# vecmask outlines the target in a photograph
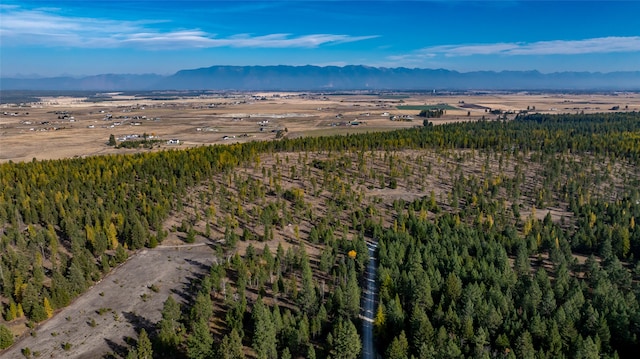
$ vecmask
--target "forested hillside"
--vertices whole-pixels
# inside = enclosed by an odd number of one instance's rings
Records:
[[[149,334],[153,347],[147,347],[146,330],[128,355],[138,358],[152,350],[155,357],[357,358],[360,351],[358,316],[365,264],[368,259],[365,241],[378,242],[378,308],[375,322],[378,350],[385,358],[536,357],[631,357],[640,343],[640,232],[635,222],[640,219],[640,113],[586,115],[529,115],[515,120],[450,124],[383,133],[294,139],[137,154],[0,165],[0,315],[0,346],[5,347],[12,339],[5,328],[24,320],[31,326],[50,317],[138,249],[157,247],[171,233],[179,233],[185,242],[204,241],[216,248],[217,258],[208,275],[193,282],[190,300],[168,297],[161,320]]]

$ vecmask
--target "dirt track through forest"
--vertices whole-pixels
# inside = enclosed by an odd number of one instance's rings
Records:
[[[362,359],[376,359],[375,347],[373,341],[373,325],[375,313],[375,294],[377,290],[375,278],[376,270],[375,250],[378,244],[369,242],[367,244],[369,255],[369,260],[366,271],[366,279],[365,277],[366,288],[363,292],[363,296],[361,312],[362,326]]]

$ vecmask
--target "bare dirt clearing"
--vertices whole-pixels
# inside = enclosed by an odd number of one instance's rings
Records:
[[[161,318],[161,310],[164,302],[170,294],[179,302],[183,302],[191,279],[198,277],[207,270],[214,258],[214,251],[205,244],[197,246],[169,247],[160,247],[141,251],[115,270],[67,307],[58,312],[54,317],[38,326],[35,330],[36,336],[26,336],[1,355],[5,358],[22,358],[21,350],[28,347],[33,354],[39,352],[41,358],[90,358],[103,357],[107,352],[125,356],[129,348],[128,338],[137,338],[137,332],[143,328],[148,331],[153,331],[154,326]],[[63,348],[65,343],[71,344],[67,351]]]

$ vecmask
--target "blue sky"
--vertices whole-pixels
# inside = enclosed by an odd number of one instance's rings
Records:
[[[536,70],[547,73],[561,71],[597,71],[602,72],[640,70],[640,1],[407,1],[184,1],[143,0],[135,1],[23,1],[3,0],[0,4],[0,76],[28,76],[87,75],[109,73],[148,73],[171,74],[179,70],[217,65],[366,65],[370,66],[450,69],[463,72],[481,70]]]

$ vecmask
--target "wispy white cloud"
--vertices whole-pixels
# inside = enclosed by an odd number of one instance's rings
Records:
[[[137,45],[148,48],[163,48],[168,47],[177,48],[205,48],[220,47],[253,48],[314,48],[326,44],[337,44],[365,40],[374,36],[356,36],[325,34],[317,34],[298,36],[293,36],[289,34],[273,34],[258,36],[247,34],[240,34],[224,38],[220,38],[199,30],[186,30],[162,33],[156,32],[140,32],[117,37],[113,39],[113,46]]]
[[[353,36],[341,34],[319,34],[297,35],[280,33],[263,35],[241,34],[223,37],[197,29],[184,29],[166,30],[153,26],[167,21],[137,21],[111,20],[95,18],[71,17],[61,15],[54,9],[25,10],[15,7],[4,6],[0,8],[3,20],[0,24],[0,35],[5,45],[17,45],[58,46],[84,48],[105,48],[134,47],[160,50],[170,49],[226,47],[247,48],[313,48],[329,44],[338,44],[366,40],[378,36]]]
[[[563,40],[543,41],[527,43],[523,42],[509,43],[475,44],[443,45],[424,48],[410,54],[399,55],[390,57],[391,60],[406,61],[434,58],[438,56],[455,57],[478,55],[497,55],[508,56],[531,55],[569,55],[635,52],[640,52],[640,35],[630,37],[605,37],[577,40]]]
[[[551,55],[556,54],[565,55],[580,54],[601,53],[640,52],[640,36],[633,37],[606,37],[578,40],[573,40],[565,41],[561,40],[551,41],[543,41],[521,46],[507,51],[513,55]]]

